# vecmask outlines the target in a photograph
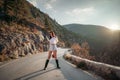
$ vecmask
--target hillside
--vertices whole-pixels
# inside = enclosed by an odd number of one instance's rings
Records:
[[[109,38],[110,40],[111,36],[110,38],[111,32],[108,28],[106,28],[101,26],[93,25],[88,25],[74,24],[67,24],[69,25],[64,25],[64,27],[71,31],[75,32],[86,37],[97,40],[98,41],[104,41]]]
[[[107,28],[101,26],[93,25],[89,25],[73,24],[67,24],[69,25],[64,25],[64,27],[71,31],[76,33],[82,36],[87,40],[90,45],[90,50],[92,55],[95,56],[95,60],[106,63],[114,65],[120,66],[120,56],[119,52],[120,54],[120,48],[119,50],[120,44],[120,33],[119,29],[118,31],[112,31]]]
[[[103,48],[114,41],[114,39],[117,39],[118,41],[118,32],[114,32],[114,33],[110,30],[109,29],[102,26],[94,25],[89,25],[75,24],[70,24],[66,25],[63,25],[65,28],[82,36],[86,38],[86,40],[90,43],[91,47],[96,48],[96,51],[98,49],[102,49]]]
[[[17,58],[22,57],[28,55],[35,54],[39,52],[46,51],[48,48],[48,43],[49,31],[54,31],[58,37],[59,39],[59,46],[62,46],[67,47],[71,45],[71,44],[75,42],[79,42],[81,41],[81,37],[70,31],[69,31],[57,23],[56,21],[49,17],[49,15],[43,12],[42,12],[31,4],[25,0],[0,0],[0,61],[8,60],[12,58]]]
[[[104,62],[104,63],[112,64],[112,65],[120,66],[120,49],[119,49],[120,48],[120,39],[119,39],[119,42],[117,41],[104,48],[103,50],[97,55],[96,59],[97,61]],[[120,37],[119,37],[120,38]]]

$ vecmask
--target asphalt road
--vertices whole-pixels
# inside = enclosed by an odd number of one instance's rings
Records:
[[[0,80],[104,80],[99,77],[91,74],[87,72],[77,68],[73,65],[63,59],[63,57],[62,57],[64,53],[67,49],[63,49],[59,48],[58,51],[58,57],[60,64],[61,69],[56,69],[56,65],[55,60],[51,58],[50,62],[47,69],[45,70],[43,70],[44,64],[47,57],[47,52],[45,52],[41,53],[28,56],[14,60],[10,61],[9,62],[4,64],[0,66]]]

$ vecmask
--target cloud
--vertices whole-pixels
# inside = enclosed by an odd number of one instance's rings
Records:
[[[57,1],[58,0],[50,0],[51,3],[53,3]]]
[[[55,10],[53,5],[54,5],[57,0],[26,0],[28,1],[36,7],[40,9],[43,9],[45,12],[45,10],[49,12],[53,12],[56,13],[58,11]]]
[[[33,4],[33,5],[37,7],[37,6],[41,5],[45,7],[47,9],[53,9],[53,4],[58,0],[26,0],[28,1]]]
[[[95,10],[94,7],[88,7],[90,8],[85,8],[81,11],[85,12],[89,12],[90,13],[94,11]]]
[[[46,9],[52,9],[54,8],[50,5],[52,4],[48,4],[48,3],[44,5]]]
[[[53,4],[57,1],[55,0],[48,0],[50,1],[46,1],[44,4],[45,9],[50,10],[54,12],[58,12],[54,9]]]
[[[47,1],[46,1],[44,5],[46,9],[53,9],[53,6],[52,5],[57,1],[55,0],[49,0]]]
[[[64,12],[67,14],[72,16],[73,14],[73,16],[76,15],[76,16],[81,15],[89,15],[94,14],[95,10],[94,7],[90,7],[86,8],[81,8],[83,9],[79,8],[76,8],[70,11]]]
[[[91,21],[97,14],[96,12],[97,12],[94,7],[88,7],[84,8],[75,8],[71,10],[65,12],[65,15],[69,17],[70,18],[69,21],[71,19],[70,23],[74,22],[77,23],[83,23]]]

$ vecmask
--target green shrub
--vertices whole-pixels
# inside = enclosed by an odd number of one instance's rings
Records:
[[[77,67],[85,70],[87,69],[87,66],[85,62],[79,62],[77,65]]]

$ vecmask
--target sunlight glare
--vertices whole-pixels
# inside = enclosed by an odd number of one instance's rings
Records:
[[[108,29],[109,27],[112,31],[116,30],[119,30],[120,29],[118,24],[113,24],[109,25]]]

